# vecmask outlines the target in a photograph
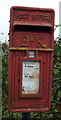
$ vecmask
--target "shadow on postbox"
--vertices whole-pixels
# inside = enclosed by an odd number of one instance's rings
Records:
[[[51,102],[52,84],[52,73],[53,59],[54,41],[54,10],[52,9],[33,8],[25,7],[20,7],[12,6],[10,12],[10,45],[9,50],[10,48],[9,57],[9,96],[8,107],[9,111],[14,112],[39,112],[46,111],[50,110],[51,106]]]

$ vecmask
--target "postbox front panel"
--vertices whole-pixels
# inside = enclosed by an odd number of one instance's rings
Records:
[[[54,21],[53,19],[54,15],[54,11],[50,9],[40,9],[32,8],[16,7],[12,7],[11,10],[10,29],[10,44],[9,63],[9,110],[12,112],[27,112],[46,111],[50,110],[51,104],[51,100],[52,74],[53,53],[53,25]]]
[[[14,31],[13,37],[14,36],[14,38],[13,38],[13,47],[27,47],[27,48],[44,48],[44,45],[46,48],[51,48],[51,38],[52,36],[51,36],[50,29],[43,30],[44,29],[38,31],[38,29],[37,28],[33,28],[36,29],[36,31],[32,31],[31,33],[29,29],[28,31],[24,31],[23,33],[22,31],[19,32],[19,31]],[[26,29],[28,28],[25,26]],[[20,26],[20,29],[22,30]],[[49,32],[46,32],[48,30]],[[45,39],[46,39],[46,42]],[[44,28],[45,29],[45,27]],[[30,27],[30,26],[29,26]],[[42,27],[43,28],[43,27]],[[40,28],[39,28],[40,29]],[[18,30],[18,29],[17,29]]]

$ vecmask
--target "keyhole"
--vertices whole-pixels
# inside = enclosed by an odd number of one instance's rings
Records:
[[[18,82],[20,82],[20,79],[18,79]]]

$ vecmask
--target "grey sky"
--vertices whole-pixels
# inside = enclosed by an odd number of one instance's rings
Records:
[[[61,0],[0,0],[0,35],[0,39],[4,40],[6,39],[1,39],[7,37],[9,30],[9,22],[8,22],[10,19],[10,10],[11,6],[21,6],[32,7],[47,8],[53,8],[55,11],[55,24],[59,24],[59,1]],[[1,34],[2,32],[5,34]],[[57,32],[56,36],[58,34]]]

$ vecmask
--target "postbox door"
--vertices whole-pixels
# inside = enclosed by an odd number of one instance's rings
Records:
[[[15,51],[17,52],[13,52],[12,60],[11,64],[13,67],[13,75],[11,71],[11,76],[13,77],[12,82],[13,80],[13,83],[10,81],[12,85],[11,89],[12,93],[11,91],[12,97],[12,101],[11,105],[14,106],[15,109],[20,108],[22,109],[23,107],[23,103],[25,108],[27,108],[30,104],[31,108],[34,107],[39,108],[37,107],[41,108],[42,106],[44,107],[48,107],[49,105],[49,101],[51,93],[50,94],[51,90],[50,92],[51,86],[51,81],[52,77],[51,72],[52,68],[51,64],[52,64],[52,57],[51,53],[47,52],[44,52],[38,51],[38,56],[40,57],[36,58],[32,58],[24,57],[23,59],[22,54],[26,54],[26,51],[22,51],[21,55],[20,52],[21,51]],[[38,73],[33,76],[33,72],[34,72]],[[36,68],[39,71],[37,72],[36,72]],[[31,77],[32,79],[27,79]],[[33,78],[32,77],[36,78],[35,79],[35,81]],[[33,69],[31,68],[32,66],[33,68]],[[37,89],[36,90],[36,91],[33,90]],[[22,88],[24,87],[25,89]],[[32,101],[32,106],[31,104]],[[51,62],[49,62],[50,60]],[[29,67],[30,65],[30,69]],[[37,85],[36,83],[37,81]]]

